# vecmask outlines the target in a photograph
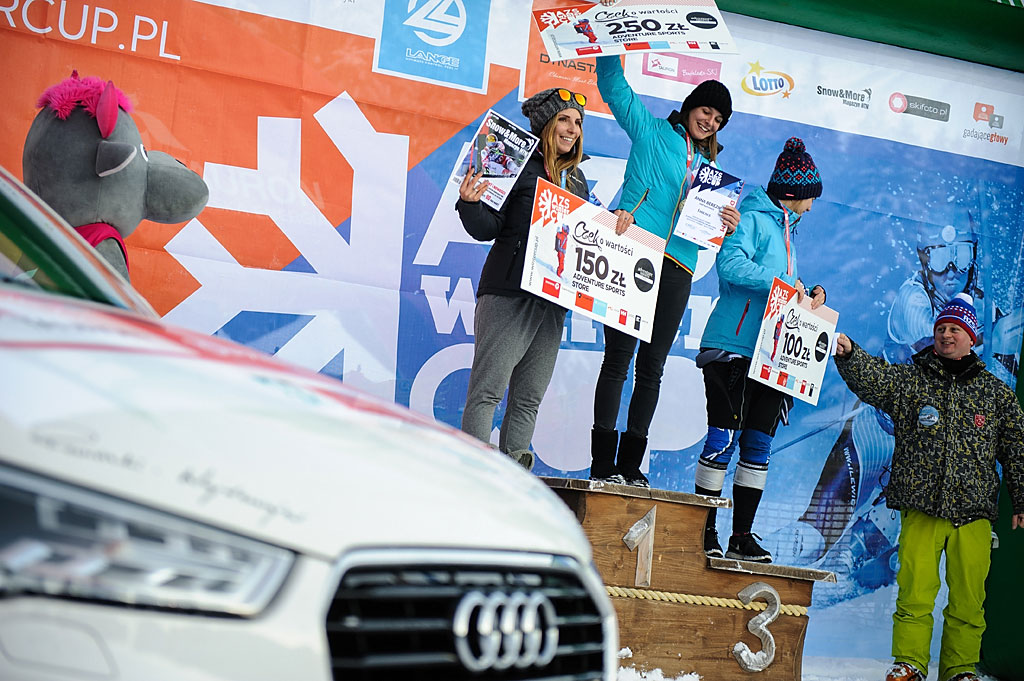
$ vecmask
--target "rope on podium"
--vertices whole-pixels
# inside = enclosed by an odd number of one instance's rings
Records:
[[[605,585],[608,595],[613,598],[630,598],[679,603],[750,610],[764,610],[768,607],[764,601],[751,601],[748,605],[737,599],[678,593]],[[798,605],[780,604],[779,611],[783,614],[794,616],[807,616],[807,607]]]

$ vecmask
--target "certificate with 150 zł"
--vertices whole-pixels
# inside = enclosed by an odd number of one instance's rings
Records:
[[[665,240],[635,225],[621,235],[615,234],[616,215],[542,179],[538,179],[528,241],[522,246],[527,249],[521,286],[524,290],[649,343],[657,298]]]

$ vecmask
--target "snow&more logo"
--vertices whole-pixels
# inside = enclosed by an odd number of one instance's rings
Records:
[[[818,96],[840,100],[844,105],[856,108],[869,109],[872,95],[872,90],[868,88],[857,90],[845,88],[831,88],[819,84],[816,88],[816,93]]]

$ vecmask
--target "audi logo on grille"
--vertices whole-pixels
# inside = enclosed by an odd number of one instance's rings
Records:
[[[556,614],[552,602],[541,592],[526,593],[517,591],[510,594],[499,592],[485,594],[479,591],[471,591],[464,595],[457,606],[453,620],[453,630],[457,655],[464,667],[475,672],[548,665],[554,657],[557,649],[559,633],[555,620]]]

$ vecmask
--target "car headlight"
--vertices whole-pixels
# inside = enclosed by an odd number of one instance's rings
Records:
[[[0,596],[16,593],[35,593],[106,601],[116,603],[246,616],[260,612],[275,595],[291,568],[295,555],[288,551],[91,491],[0,466],[0,590]]]

